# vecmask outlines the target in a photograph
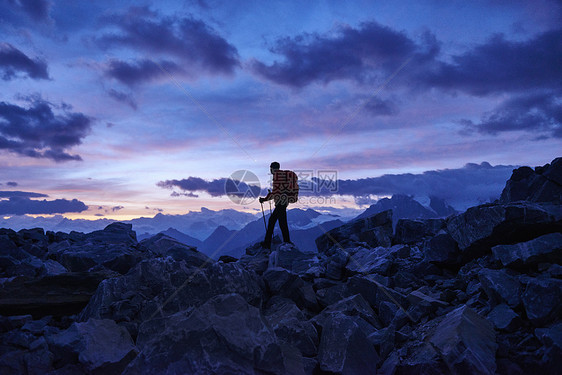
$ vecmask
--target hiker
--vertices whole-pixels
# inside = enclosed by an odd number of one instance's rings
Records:
[[[270,166],[270,171],[273,176],[273,180],[272,184],[273,190],[268,193],[266,197],[259,197],[260,203],[273,199],[275,203],[275,208],[270,216],[265,237],[261,247],[270,249],[275,224],[279,219],[279,224],[283,237],[283,242],[291,243],[287,221],[287,215],[286,211],[289,203],[295,203],[298,199],[298,180],[297,176],[293,171],[287,170],[280,170],[280,164],[277,162],[272,162]]]

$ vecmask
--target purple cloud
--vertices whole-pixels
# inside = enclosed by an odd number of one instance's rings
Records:
[[[214,73],[232,74],[235,68],[240,65],[237,49],[223,38],[212,28],[200,20],[188,17],[169,17],[161,16],[147,8],[137,8],[133,7],[125,14],[116,14],[103,18],[104,23],[117,27],[119,31],[105,34],[95,40],[102,48],[126,47],[152,55],[157,55],[161,54],[178,58],[182,61],[181,65],[188,72],[204,71]]]
[[[0,43],[0,70],[1,78],[5,81],[9,81],[19,76],[17,75],[26,76],[33,79],[50,79],[47,70],[47,65],[43,60],[37,59],[32,59],[9,43]]]
[[[49,196],[41,193],[30,192],[16,191],[15,191],[0,191],[0,198],[32,198],[47,197]]]
[[[479,123],[464,119],[459,122],[469,130],[475,130],[481,133],[496,134],[501,132],[521,130],[533,132],[541,138],[549,136],[549,137],[562,138],[562,108],[560,104],[562,100],[562,89],[558,94],[551,92],[527,94],[508,99],[502,104],[491,111],[483,115]]]
[[[11,196],[8,200],[0,200],[0,215],[10,214],[11,215],[38,214],[61,214],[71,212],[81,212],[87,210],[88,208],[84,203],[75,199],[70,201],[65,199],[57,199],[52,201],[42,200],[32,200],[26,197]]]
[[[109,62],[105,74],[110,77],[115,79],[128,86],[135,86],[135,85],[156,79],[169,73],[181,72],[182,70],[177,64],[171,61],[161,61],[157,63],[151,60],[144,59],[130,63],[114,59]],[[112,97],[116,98],[122,95],[117,92]]]
[[[233,195],[250,191],[256,197],[260,192],[260,186],[250,185],[240,181],[235,181],[229,178],[222,178],[209,181],[196,177],[191,177],[191,176],[186,179],[178,180],[171,180],[161,181],[157,183],[157,186],[169,189],[178,188],[183,191],[190,192],[186,196],[193,197],[198,197],[192,192],[199,191],[206,192],[213,197],[220,197],[232,194]],[[181,193],[173,192],[172,195],[175,196],[185,195]]]
[[[313,34],[301,35],[294,38],[279,39],[271,51],[283,57],[283,61],[277,61],[270,65],[254,60],[251,67],[258,75],[277,83],[294,87],[303,87],[314,82],[327,83],[334,80],[343,79],[349,79],[360,82],[371,81],[376,78],[387,78],[379,75],[391,72],[410,58],[415,57],[418,65],[426,60],[430,59],[438,53],[439,47],[434,37],[429,34],[424,35],[424,45],[419,45],[409,38],[405,34],[374,22],[362,23],[359,28],[343,27],[336,34],[324,35]]]
[[[47,0],[7,0],[7,4],[11,7],[11,9],[25,14],[35,21],[48,21],[51,2]]]
[[[18,186],[18,183],[16,182],[10,181],[6,183],[7,186],[14,187]]]
[[[112,212],[115,212],[120,210],[124,208],[124,206],[115,206],[111,208]]]
[[[558,29],[545,32],[523,42],[506,40],[503,35],[496,35],[485,43],[477,46],[462,54],[453,56],[451,63],[438,62],[430,71],[421,71],[416,78],[420,82],[429,87],[436,87],[453,90],[460,90],[478,96],[508,92],[520,92],[530,89],[549,89],[562,87],[562,29]]]
[[[109,89],[107,92],[109,96],[116,100],[117,101],[126,104],[132,108],[132,109],[137,110],[138,108],[137,104],[132,94],[130,94],[113,89]],[[112,127],[113,125],[114,124],[110,125],[112,123],[108,123],[108,126],[108,127]]]
[[[28,109],[17,105],[4,102],[0,102],[0,148],[11,152],[30,157],[51,159],[57,162],[72,160],[82,160],[79,155],[70,155],[66,150],[81,143],[83,138],[87,136],[91,128],[91,119],[83,114],[70,112],[65,105],[62,114],[53,113],[52,104],[39,98],[35,98]]]

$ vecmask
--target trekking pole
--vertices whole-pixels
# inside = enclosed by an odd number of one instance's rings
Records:
[[[271,200],[269,200],[270,216],[272,213]],[[269,193],[271,193],[271,190],[268,190]]]
[[[260,202],[262,211],[263,220],[264,222],[264,226],[267,233],[267,226],[266,224],[264,211],[263,206],[263,202]]]

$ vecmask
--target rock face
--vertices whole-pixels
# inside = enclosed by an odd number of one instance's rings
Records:
[[[496,367],[495,358],[497,347],[495,340],[495,333],[492,324],[471,309],[466,307],[460,307],[446,315],[443,321],[438,325],[436,330],[429,341],[440,351],[443,358],[449,368],[458,373],[495,374]]]
[[[557,158],[550,163],[544,166],[535,168],[534,170],[528,167],[522,167],[514,170],[503,191],[500,200],[501,203],[508,203],[516,201],[545,202],[550,202],[558,204],[562,204],[562,158]]]
[[[559,374],[562,355],[562,207],[556,195],[560,178],[560,158],[543,168],[515,170],[499,202],[478,206],[446,219],[399,220],[392,232],[392,211],[369,215],[336,228],[316,239],[320,252],[310,253],[276,239],[271,251],[262,249],[259,243],[248,247],[240,259],[224,256],[217,262],[163,234],[138,242],[130,226],[119,222],[92,233],[46,233],[40,228],[18,231],[0,228],[0,373],[45,374],[174,374],[178,373],[305,374],[523,374],[528,373]],[[436,204],[434,210],[448,211]]]

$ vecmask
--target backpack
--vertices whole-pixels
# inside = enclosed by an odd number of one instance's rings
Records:
[[[287,180],[289,181],[289,185],[287,191],[288,202],[291,203],[296,203],[298,200],[299,188],[297,175],[293,171],[287,170]]]
[[[277,180],[273,182],[277,185],[281,196],[277,198],[282,200],[283,202],[286,198],[287,203],[296,203],[298,200],[299,188],[297,175],[293,171],[287,170],[278,170]]]

